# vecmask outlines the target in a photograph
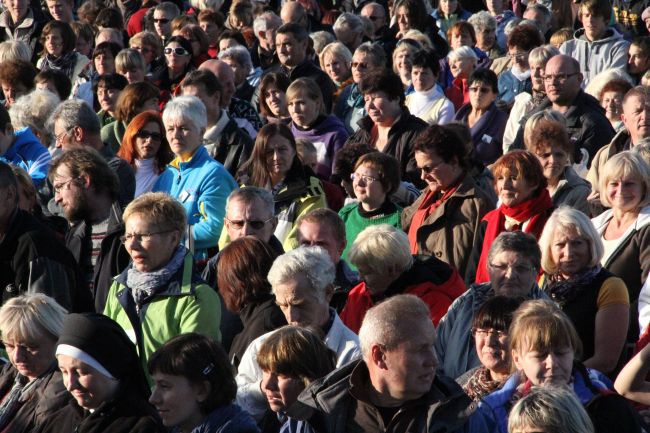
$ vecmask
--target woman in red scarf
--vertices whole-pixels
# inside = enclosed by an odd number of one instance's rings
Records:
[[[489,281],[487,266],[487,258],[490,245],[501,232],[521,230],[539,238],[546,222],[553,210],[552,201],[546,187],[547,181],[543,174],[543,170],[536,156],[529,151],[517,150],[508,153],[499,158],[492,167],[495,186],[499,198],[500,206],[485,216],[479,229],[478,241],[474,246],[466,281],[471,282],[470,275],[473,268],[472,264],[477,263],[474,282],[480,283]]]

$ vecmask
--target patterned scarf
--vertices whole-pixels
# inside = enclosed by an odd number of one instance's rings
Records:
[[[469,397],[475,401],[478,401],[487,395],[500,388],[505,382],[495,381],[490,377],[489,370],[485,367],[479,367],[469,379],[464,388],[465,391]]]
[[[549,278],[549,283],[546,291],[554,301],[556,301],[562,309],[566,304],[572,300],[585,289],[591,287],[595,279],[602,269],[601,265],[599,264],[569,279],[564,279],[560,274],[551,275]]]
[[[75,77],[72,76],[76,63],[77,53],[73,51],[63,55],[58,58],[53,58],[50,54],[46,54],[44,61],[41,67],[41,71],[52,70],[58,71],[63,73],[69,78],[73,81]]]
[[[142,305],[149,299],[159,290],[165,286],[183,264],[187,250],[183,245],[179,245],[176,251],[168,263],[160,269],[150,272],[141,272],[132,267],[127,272],[127,285],[137,305]]]
[[[0,406],[0,430],[4,430],[13,419],[16,413],[25,402],[31,397],[30,392],[33,389],[42,381],[42,376],[29,382],[27,377],[17,374],[15,378],[14,383],[11,389],[4,398]]]

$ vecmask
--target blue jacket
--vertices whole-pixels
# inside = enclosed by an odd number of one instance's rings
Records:
[[[256,425],[254,420],[248,413],[244,411],[236,404],[229,404],[218,408],[208,415],[201,424],[193,429],[191,433],[258,433],[259,429]],[[174,428],[171,433],[176,433],[180,432],[179,428]]]
[[[476,152],[476,156],[480,162],[487,166],[493,164],[503,153],[502,145],[503,136],[508,118],[508,114],[498,109],[494,101],[487,110],[470,129],[473,143]],[[468,118],[472,109],[471,104],[466,104],[459,109],[455,116],[455,120],[468,124]]]
[[[514,76],[511,69],[507,69],[498,77],[498,99],[508,104],[512,103],[518,94],[523,92],[532,93],[532,83],[530,77],[522,81],[521,81]]]
[[[31,131],[29,126],[14,132],[15,138],[12,144],[4,154],[0,155],[0,159],[25,169],[32,179],[33,183],[37,188],[41,186],[46,178],[51,160],[51,156],[46,147],[42,145],[38,139]]]
[[[204,259],[207,247],[216,247],[223,225],[226,200],[230,193],[237,188],[236,182],[223,165],[212,159],[202,144],[188,162],[182,162],[177,158],[172,161],[158,179],[152,191],[162,191],[177,199],[184,207],[187,213],[189,232],[188,242],[190,249],[194,246],[194,254],[197,259]]]

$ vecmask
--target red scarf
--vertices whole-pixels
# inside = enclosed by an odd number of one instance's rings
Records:
[[[454,186],[449,188],[442,196],[436,199],[437,192],[429,190],[425,196],[417,211],[413,215],[409,229],[408,236],[411,247],[411,254],[418,254],[417,236],[417,232],[427,218],[444,202],[455,193],[463,178],[462,175],[460,179]]]
[[[547,189],[545,188],[536,196],[518,205],[511,207],[503,205],[485,215],[483,219],[487,224],[482,247],[482,250],[477,269],[475,283],[489,282],[489,276],[487,270],[487,258],[490,247],[498,235],[505,230],[505,226],[506,216],[519,222],[522,226],[524,222],[529,221],[524,232],[534,235],[538,240],[550,213],[548,211],[552,206],[552,201]]]

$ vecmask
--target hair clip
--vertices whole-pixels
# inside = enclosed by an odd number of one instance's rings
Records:
[[[213,371],[215,366],[213,365],[215,364],[211,363],[205,367],[202,371],[202,375],[204,376],[208,376]]]

